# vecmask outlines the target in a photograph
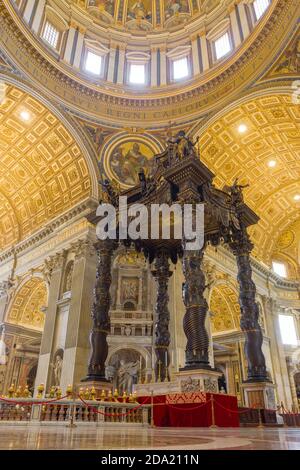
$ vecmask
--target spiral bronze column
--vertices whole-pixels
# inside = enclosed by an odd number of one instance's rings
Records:
[[[266,369],[265,358],[262,349],[263,337],[259,321],[259,309],[255,299],[256,295],[256,287],[252,279],[252,271],[250,261],[250,254],[253,248],[253,245],[247,233],[246,228],[243,228],[235,233],[232,241],[229,245],[236,258],[238,271],[237,278],[239,285],[239,301],[241,313],[240,325],[245,334],[245,354],[248,366],[248,377],[247,382],[264,382],[269,380]]]
[[[88,373],[84,381],[106,381],[105,374],[105,363],[108,352],[107,335],[110,331],[110,325],[109,312],[111,299],[110,298],[111,272],[111,264],[113,252],[116,246],[114,241],[108,239],[99,241],[95,244],[98,260],[96,276],[96,281],[94,289],[94,300],[91,315],[93,321],[93,325],[90,334],[90,339],[91,351],[88,366]]]
[[[169,322],[170,318],[170,314],[168,308],[169,297],[168,292],[168,281],[172,273],[169,269],[168,253],[163,250],[159,250],[156,255],[154,265],[155,268],[152,272],[157,284],[157,294],[155,310],[156,314],[155,331],[155,353],[156,357],[155,370],[155,375],[156,381],[159,380],[163,381],[170,380],[169,372],[168,368],[170,363],[169,351],[168,350],[170,342]]]
[[[205,277],[201,267],[202,260],[204,255],[203,250],[189,250],[185,249],[185,244],[183,244],[183,272],[185,277],[185,281],[182,287],[183,300],[186,310],[183,321],[183,327],[187,340],[185,369],[191,368],[192,369],[210,369],[208,352],[209,350],[209,338],[205,326],[205,322],[208,306],[206,299],[204,298],[205,282]]]

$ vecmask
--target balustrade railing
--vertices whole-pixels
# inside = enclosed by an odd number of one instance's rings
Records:
[[[60,423],[66,423],[70,422],[75,423],[120,423],[146,425],[150,423],[150,405],[141,405],[137,403],[101,402],[94,400],[84,400],[84,403],[81,399],[71,400],[67,400],[63,399],[56,403],[50,403],[45,399],[41,399],[37,405],[36,400],[31,398],[26,399],[22,397],[22,404],[17,404],[15,399],[6,399],[6,401],[0,403],[0,422],[7,421],[21,422]]]

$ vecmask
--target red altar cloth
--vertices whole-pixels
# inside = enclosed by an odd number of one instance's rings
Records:
[[[214,402],[214,416],[216,425],[222,427],[239,427],[239,419],[237,403],[237,397],[223,394],[215,394],[199,392],[197,393],[188,393],[153,396],[153,402],[154,406],[153,411],[154,425],[160,427],[208,427],[213,424],[212,413],[212,395]],[[139,397],[139,401],[144,403],[151,404],[151,397]]]

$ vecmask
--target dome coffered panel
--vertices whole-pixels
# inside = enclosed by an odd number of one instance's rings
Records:
[[[300,217],[296,221],[282,227],[280,232],[274,235],[274,240],[271,246],[272,259],[276,261],[282,261],[286,263],[288,277],[292,277],[296,278],[299,277],[300,271]]]
[[[8,315],[6,321],[9,323],[16,324],[28,327],[32,329],[41,330],[43,329],[45,317],[43,310],[47,305],[48,291],[45,283],[41,278],[33,277],[23,284],[17,292],[8,311]]]
[[[0,194],[1,228],[0,245],[2,249],[11,244],[19,241],[31,233],[42,227],[45,223],[90,195],[91,189],[91,183],[88,168],[85,160],[79,147],[70,133],[60,121],[42,104],[26,93],[12,86],[7,86],[5,99],[0,106]]]
[[[250,184],[244,191],[246,202],[257,212],[261,219],[258,225],[251,229],[252,237],[255,244],[255,254],[269,262],[272,249],[270,242],[272,238],[276,239],[283,227],[300,217],[300,203],[294,200],[294,196],[299,193],[300,177],[300,112],[299,107],[293,103],[290,95],[273,95],[250,100],[239,106],[235,107],[209,126],[207,130],[201,135],[202,159],[216,175],[215,183],[220,187],[230,184],[237,176],[242,184]],[[244,133],[239,132],[239,125],[247,126]]]
[[[219,284],[213,288],[210,301],[211,322],[212,328],[212,333],[216,333],[231,330],[235,330],[239,329],[240,315],[240,309],[236,292],[229,286],[225,284]]]

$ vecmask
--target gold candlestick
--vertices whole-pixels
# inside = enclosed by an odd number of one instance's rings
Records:
[[[158,364],[158,382],[161,382],[161,362],[159,359]]]

